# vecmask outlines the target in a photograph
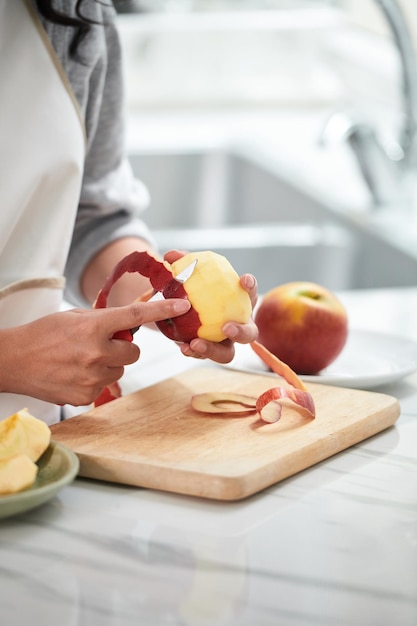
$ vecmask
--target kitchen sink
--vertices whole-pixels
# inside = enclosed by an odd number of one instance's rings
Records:
[[[146,221],[152,229],[161,252],[171,248],[194,250],[211,249],[227,257],[239,273],[251,272],[257,276],[261,294],[280,283],[295,280],[312,280],[335,290],[415,285],[417,278],[417,259],[398,248],[328,204],[321,198],[314,197],[301,183],[287,180],[272,168],[236,151],[220,149],[182,152],[152,152],[131,154],[130,159],[135,175],[145,183],[151,195],[151,205],[146,214]]]

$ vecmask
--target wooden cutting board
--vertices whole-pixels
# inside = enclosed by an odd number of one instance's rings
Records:
[[[288,405],[284,407],[280,421],[274,424],[266,424],[253,415],[244,417],[208,416],[194,412],[190,405],[191,395],[209,391],[227,391],[256,396],[275,385],[274,378],[217,368],[194,369],[74,417],[51,427],[53,439],[71,448],[80,458],[80,476],[107,481],[221,500],[236,500],[244,498],[315,464],[393,425],[401,412],[396,398],[380,393],[315,384],[307,385],[315,401],[317,416],[313,421]]]

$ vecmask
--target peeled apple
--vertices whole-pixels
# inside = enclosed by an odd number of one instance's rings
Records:
[[[245,323],[250,319],[252,312],[251,302],[248,294],[240,284],[239,276],[227,259],[223,256],[211,251],[205,251],[186,254],[171,265],[172,272],[175,277],[197,258],[197,264],[193,273],[187,281],[182,285],[176,281],[169,283],[162,291],[164,297],[185,297],[191,302],[191,309],[184,315],[157,323],[158,328],[167,336],[176,341],[188,342],[196,336],[214,342],[220,342],[227,338],[222,330],[222,326],[228,321],[240,323]]]

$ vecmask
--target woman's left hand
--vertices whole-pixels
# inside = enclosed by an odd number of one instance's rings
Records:
[[[181,352],[186,356],[197,358],[207,358],[219,363],[229,363],[233,358],[235,353],[234,342],[246,344],[256,340],[258,334],[258,330],[252,319],[247,324],[240,324],[232,322],[227,322],[223,327],[223,331],[228,338],[219,343],[210,342],[200,338],[195,338],[189,343],[180,344]],[[241,284],[249,294],[253,309],[257,301],[258,296],[256,279],[252,274],[245,274],[240,277]]]

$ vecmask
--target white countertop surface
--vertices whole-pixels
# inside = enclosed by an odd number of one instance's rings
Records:
[[[78,479],[41,508],[0,522],[1,570],[0,599],[0,623],[71,626],[157,626],[161,625],[334,626],[414,626],[417,622],[417,373],[400,382],[377,390],[398,397],[402,412],[396,426],[244,501],[232,503],[204,501],[200,499]],[[348,309],[352,328],[392,333],[417,340],[417,288],[347,292],[340,294]],[[175,345],[158,334],[141,330],[137,339],[142,348],[141,364],[127,371],[125,384],[128,389],[155,382],[190,367],[200,363],[181,356]]]

